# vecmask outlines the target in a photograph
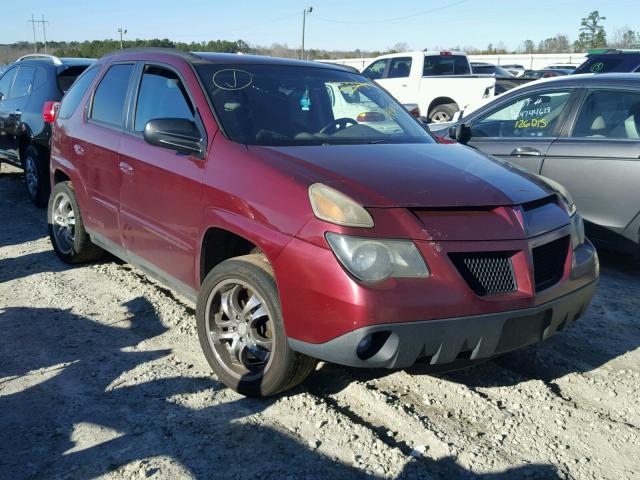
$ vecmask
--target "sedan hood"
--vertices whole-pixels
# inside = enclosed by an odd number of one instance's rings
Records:
[[[539,199],[552,193],[549,188],[533,176],[506,162],[500,161],[469,147],[458,145],[428,144],[377,144],[373,145],[339,145],[280,147],[251,146],[251,150],[263,157],[265,161],[285,169],[293,167],[310,180],[310,183],[321,182],[341,191],[367,207],[463,207],[516,205]]]

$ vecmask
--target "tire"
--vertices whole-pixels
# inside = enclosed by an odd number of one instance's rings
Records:
[[[218,379],[230,388],[243,395],[255,397],[267,397],[291,388],[305,380],[315,368],[317,360],[298,353],[289,348],[283,322],[278,292],[272,268],[263,254],[251,254],[224,261],[211,270],[205,279],[198,297],[196,316],[198,336],[205,356]]]
[[[54,188],[49,199],[47,214],[50,240],[57,255],[66,263],[74,264],[98,260],[104,255],[104,250],[93,244],[84,227],[80,210],[72,184],[68,182],[60,182]]]
[[[34,205],[41,208],[47,206],[50,189],[50,184],[47,160],[43,158],[38,152],[35,147],[30,145],[26,147],[22,155],[21,162],[24,170],[27,195]]]
[[[457,105],[454,102],[449,104],[442,104],[435,107],[428,113],[428,118],[431,123],[438,123],[447,122],[452,120],[455,113],[459,110]]]

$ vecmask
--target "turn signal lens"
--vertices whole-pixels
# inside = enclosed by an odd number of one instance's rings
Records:
[[[58,112],[60,106],[60,102],[54,101],[46,101],[43,106],[42,113],[42,117],[45,123],[51,123],[55,122]]]
[[[309,189],[309,197],[313,212],[316,217],[320,219],[337,225],[368,228],[372,228],[374,224],[373,220],[369,213],[361,206],[347,196],[336,190],[323,184],[315,183]]]

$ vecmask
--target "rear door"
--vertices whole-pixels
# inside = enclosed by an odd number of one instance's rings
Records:
[[[200,123],[194,107],[195,103],[181,74],[171,66],[149,63],[143,67],[135,96],[132,100],[133,115],[130,120],[130,127],[121,144],[118,161],[123,173],[120,198],[121,203],[120,222],[124,241],[128,256],[142,266],[162,277],[170,284],[184,293],[184,285],[193,287],[195,277],[194,264],[199,223],[201,217],[200,204],[201,181],[204,171],[205,161],[196,157],[177,153],[176,151],[151,145],[144,141],[143,132],[148,121],[161,118],[181,118]],[[205,136],[204,127],[200,125],[201,133]]]
[[[617,232],[623,232],[640,210],[640,191],[638,179],[640,179],[640,91],[618,88],[603,88],[586,91],[574,121],[550,147],[541,173],[563,184],[571,193],[578,209],[587,221]]]
[[[550,145],[556,139],[568,113],[568,106],[575,93],[574,89],[549,89],[523,93],[507,100],[495,107],[470,120],[471,133],[472,137],[468,144],[482,151],[517,164],[535,173],[540,173],[543,161]]]
[[[421,67],[413,64],[412,57],[409,56],[405,57],[396,57],[390,58],[387,70],[382,79],[378,80],[378,83],[391,93],[400,103],[408,103],[413,100],[411,93],[416,91],[410,86],[411,78],[410,74],[412,68],[418,69]],[[415,78],[419,78],[419,74],[416,71]]]
[[[9,160],[15,162],[19,161],[19,148],[20,136],[24,133],[21,128],[23,117],[23,111],[28,102],[33,86],[36,70],[34,66],[19,66],[8,95],[0,103],[0,128],[1,132],[0,147],[3,156]]]
[[[110,66],[99,81],[88,107],[87,121],[82,128],[75,129],[75,137],[71,139],[71,154],[74,158],[73,163],[78,166],[86,190],[88,205],[85,222],[95,240],[106,242],[108,247],[115,251],[122,248],[118,219],[120,188],[122,172],[118,163],[118,151],[125,123],[130,85],[135,63],[117,63]]]

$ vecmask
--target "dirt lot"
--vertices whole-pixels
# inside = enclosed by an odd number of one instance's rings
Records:
[[[418,371],[367,371],[322,364],[301,388],[269,401],[248,400],[226,389],[212,377],[197,342],[192,306],[127,265],[116,261],[71,268],[61,263],[51,250],[46,231],[46,214],[26,201],[22,174],[3,165],[0,181],[0,332],[0,478],[242,478],[305,479],[344,478],[507,479],[518,478],[623,479],[640,478],[640,272],[620,256],[605,255],[598,294],[587,315],[572,328],[543,344],[461,372],[432,377]]]

